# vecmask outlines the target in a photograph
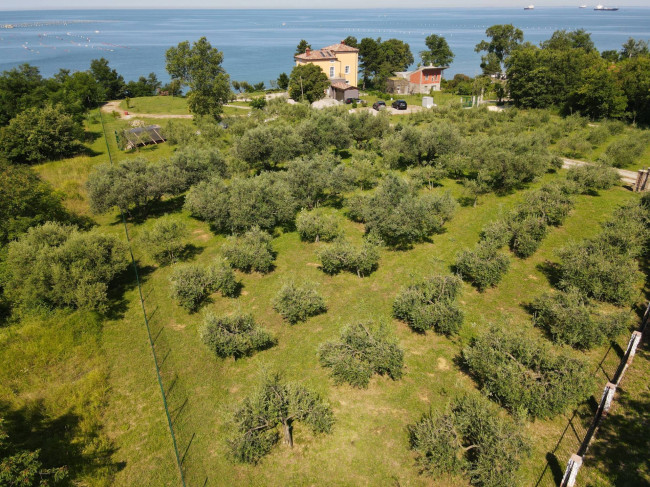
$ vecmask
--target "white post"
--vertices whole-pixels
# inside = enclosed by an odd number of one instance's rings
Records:
[[[582,464],[582,457],[576,454],[573,454],[568,462],[560,487],[574,487],[575,485],[577,475],[580,468]]]
[[[611,407],[614,395],[616,391],[616,385],[608,381],[604,389],[603,395],[601,399],[602,409],[602,415],[606,415]]]
[[[639,331],[633,331],[632,335],[628,344],[627,354],[628,356],[627,360],[629,364],[634,356],[636,352],[638,346],[642,337],[642,333]]]

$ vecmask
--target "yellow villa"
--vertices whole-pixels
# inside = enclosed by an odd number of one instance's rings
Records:
[[[320,67],[330,80],[330,87],[328,95],[340,101],[344,101],[348,98],[359,98],[359,92],[357,87],[358,79],[358,49],[347,45],[342,40],[341,43],[328,46],[318,50],[307,49],[305,53],[294,56],[297,65],[311,63]]]

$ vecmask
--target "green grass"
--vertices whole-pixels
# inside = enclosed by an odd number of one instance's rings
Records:
[[[187,103],[187,100],[183,97],[159,96],[154,96],[150,97],[139,97],[130,99],[128,108],[125,101],[120,102],[120,108],[133,113],[156,114],[176,114],[174,115],[190,114]]]
[[[456,357],[473,336],[491,322],[509,320],[506,326],[539,336],[522,304],[551,287],[542,266],[556,260],[555,250],[570,241],[592,236],[617,206],[638,196],[619,187],[594,196],[578,196],[575,209],[562,227],[552,229],[539,250],[527,260],[512,258],[511,268],[499,286],[481,293],[465,283],[459,301],[467,316],[460,335],[450,339],[431,333],[419,335],[391,317],[392,301],[403,285],[433,273],[448,274],[459,250],[474,246],[484,225],[523,200],[523,191],[501,197],[493,195],[482,197],[477,207],[461,207],[443,233],[406,251],[383,250],[378,271],[361,280],[349,272],[330,277],[319,270],[316,252],[322,244],[301,242],[296,232],[277,233],[272,245],[278,253],[275,270],[267,275],[236,273],[243,283],[242,295],[235,300],[214,295],[200,313],[189,314],[169,298],[170,267],[157,267],[138,240],[143,229],[153,224],[154,217],[140,225],[129,222],[135,256],[142,272],[143,294],[186,476],[187,485],[214,485],[431,485],[432,479],[419,475],[408,447],[406,425],[415,421],[426,411],[443,409],[450,399],[477,388],[456,363]],[[102,410],[104,431],[116,449],[110,461],[123,467],[116,472],[113,485],[178,485],[178,476],[137,290],[131,282],[102,328],[97,348],[88,349],[94,360],[104,361],[108,391]],[[234,407],[254,388],[261,369],[283,370],[289,379],[298,380],[322,393],[331,402],[337,422],[331,435],[314,437],[304,427],[296,426],[294,450],[281,444],[257,466],[233,464],[227,455],[228,419]],[[367,391],[333,384],[326,371],[318,365],[316,352],[320,343],[337,337],[344,324],[369,319],[390,323],[405,351],[405,376],[399,381],[374,376]],[[197,330],[206,309],[219,314],[242,310],[251,314],[278,337],[278,346],[243,359],[218,359],[201,343]],[[293,326],[286,324],[272,308],[271,299],[287,279],[314,281],[327,302],[328,312]],[[81,189],[93,165],[107,160],[102,137],[91,144],[97,155],[45,164],[37,168],[41,175],[66,194],[68,204],[81,210],[87,205],[82,188],[77,195],[65,188],[75,183]],[[527,422],[526,431],[534,443],[533,452],[521,471],[524,486],[534,484],[567,422],[562,415],[554,420]],[[196,247],[194,260],[205,265],[218,255],[225,237],[212,234],[207,225],[181,213],[189,228],[189,242]],[[133,153],[112,152],[116,159],[141,156],[153,160],[170,155],[175,148],[165,143]],[[124,237],[117,213],[96,218],[102,230]],[[347,236],[357,242],[361,240],[363,227],[342,217]],[[437,192],[449,189],[456,198],[463,194],[462,186],[448,179]],[[109,135],[128,123],[105,115]],[[435,484],[445,486],[468,485],[463,479],[443,477]],[[594,367],[604,352],[602,347],[587,354]],[[85,362],[86,355],[72,351],[69,360]],[[544,176],[544,181],[562,177],[562,172]],[[599,398],[601,383],[593,393]]]

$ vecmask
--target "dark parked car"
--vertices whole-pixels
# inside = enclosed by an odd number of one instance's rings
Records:
[[[392,104],[392,108],[399,110],[406,110],[407,108],[407,102],[404,100],[395,100]]]
[[[379,100],[375,102],[372,107],[376,110],[379,111],[380,109],[384,109],[386,108],[386,104],[384,101],[380,100]]]
[[[347,98],[345,101],[346,104],[350,104],[354,103],[361,104],[365,104],[365,101],[359,98]]]

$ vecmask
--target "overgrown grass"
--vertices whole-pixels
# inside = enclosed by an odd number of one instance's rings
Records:
[[[154,96],[150,97],[141,97],[131,98],[128,107],[124,99],[120,104],[120,108],[133,113],[154,114],[170,114],[181,115],[190,113],[188,108],[187,101],[184,97],[160,96]]]

